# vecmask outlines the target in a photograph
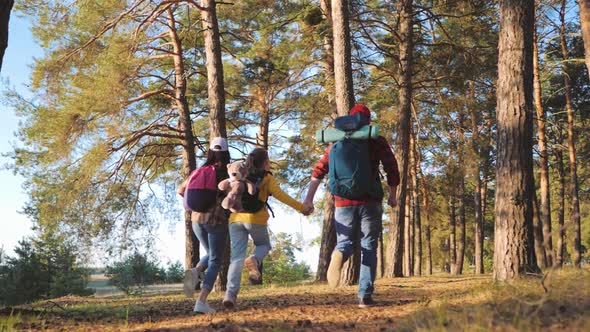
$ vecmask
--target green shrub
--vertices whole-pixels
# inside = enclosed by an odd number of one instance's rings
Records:
[[[50,236],[35,240],[27,239],[20,241],[15,250],[16,258],[7,257],[0,260],[0,304],[9,305],[27,303],[42,298],[54,298],[70,294],[81,295],[88,295],[94,292],[86,287],[88,273],[78,265],[76,252],[67,242]]]
[[[166,271],[166,282],[169,283],[177,283],[182,282],[184,275],[184,268],[182,264],[178,261],[175,262],[170,264],[169,264]]]
[[[142,293],[145,286],[152,284],[166,282],[167,277],[166,272],[163,268],[159,267],[158,262],[154,259],[150,259],[146,254],[142,254],[138,252],[134,253],[106,268],[106,275],[116,287],[128,294]]]

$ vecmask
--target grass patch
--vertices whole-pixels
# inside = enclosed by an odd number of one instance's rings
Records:
[[[590,270],[564,270],[549,272],[545,280],[527,278],[508,284],[492,283],[482,286],[476,286],[467,293],[462,295],[439,293],[436,301],[431,302],[427,308],[418,311],[400,322],[400,331],[451,331],[455,330],[476,331],[513,331],[582,330],[590,326]]]
[[[0,332],[8,332],[15,331],[16,329],[16,325],[22,321],[19,313],[15,315],[12,311],[9,316],[5,317],[0,317]]]

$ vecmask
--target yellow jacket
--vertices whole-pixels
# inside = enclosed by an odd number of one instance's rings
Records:
[[[271,195],[278,200],[301,213],[305,210],[304,205],[300,202],[291,197],[280,188],[276,179],[271,174],[267,174],[263,179],[259,186],[259,191],[258,198],[262,201],[266,201],[269,195]],[[231,213],[229,220],[230,223],[235,222],[266,225],[270,216],[266,206],[265,206],[256,213],[249,213],[241,212]]]

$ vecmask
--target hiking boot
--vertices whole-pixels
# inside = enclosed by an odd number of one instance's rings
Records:
[[[226,292],[222,303],[225,308],[228,309],[234,309],[236,305],[236,295],[234,295],[228,292]]]
[[[359,300],[359,308],[366,308],[371,307],[376,305],[376,303],[372,298],[370,295],[369,297],[363,298]]]
[[[252,285],[258,285],[262,284],[262,277],[257,259],[253,256],[251,256],[245,259],[245,265],[248,271],[249,276],[249,280]]]
[[[330,264],[327,273],[327,278],[328,284],[330,288],[336,288],[340,282],[341,272],[343,260],[343,253],[338,250],[334,250],[332,254]]]
[[[198,300],[197,300],[195,304],[194,311],[195,313],[206,314],[212,314],[216,312],[216,310],[210,307],[208,303],[206,302],[202,302]]]
[[[193,297],[194,293],[198,286],[200,286],[200,282],[204,279],[204,272],[201,266],[197,265],[197,267],[185,271],[183,282],[183,291],[186,297],[191,298]]]

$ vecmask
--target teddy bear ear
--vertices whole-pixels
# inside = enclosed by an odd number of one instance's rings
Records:
[[[231,165],[232,164],[227,164],[227,168],[230,169]]]

